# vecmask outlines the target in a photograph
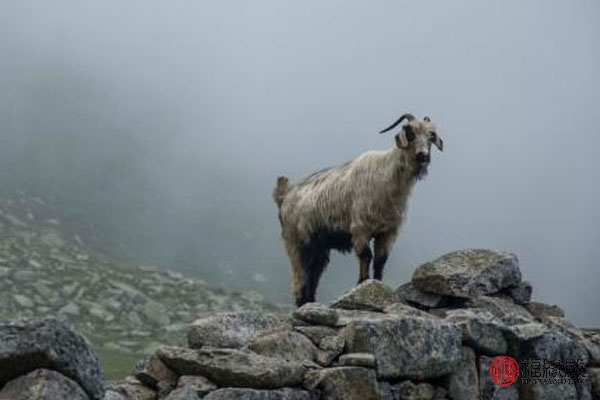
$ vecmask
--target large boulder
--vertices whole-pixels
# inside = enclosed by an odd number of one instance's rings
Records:
[[[517,258],[514,254],[481,249],[454,251],[418,267],[413,274],[412,281],[416,288],[426,292],[460,298],[472,298],[482,295],[495,293],[505,288],[518,285],[522,279]]]
[[[443,376],[452,372],[456,363],[461,360],[461,345],[462,333],[460,329],[449,323],[434,319],[406,316],[393,319],[373,320],[356,320],[349,322],[342,332],[342,336],[346,339],[346,352],[365,352],[374,354],[376,359],[378,377],[382,379],[428,379]]]
[[[262,389],[278,388],[286,386],[294,386],[301,383],[303,375],[306,371],[306,367],[299,363],[289,362],[274,358],[261,356],[251,352],[231,349],[204,348],[196,350],[174,347],[163,347],[156,352],[159,358],[171,369],[179,375],[203,375],[221,387],[250,387]]]
[[[384,283],[378,280],[370,279],[361,283],[339,297],[332,303],[331,308],[340,308],[356,310],[382,311],[387,306],[398,300],[392,289]]]
[[[462,329],[463,335],[463,342],[472,347],[480,353],[490,355],[501,355],[507,352],[507,343],[504,336],[502,323],[498,320],[490,313],[485,311],[479,312],[467,309],[458,309],[456,310],[450,310],[446,312],[445,320],[454,324]]]
[[[250,341],[244,348],[264,356],[273,357],[288,361],[294,361],[298,362],[307,361],[313,361],[316,357],[318,349],[310,340],[303,335],[297,332],[289,330],[280,330],[274,332],[262,335]]]
[[[519,383],[518,381],[509,386],[503,386],[499,385],[493,381],[490,375],[490,367],[495,358],[493,357],[481,356],[479,359],[479,382],[480,396],[481,400],[519,400]]]
[[[446,379],[446,388],[447,386],[449,396],[453,399],[468,400],[479,400],[479,381],[476,356],[474,351],[470,348],[464,346],[462,349],[463,356],[461,361],[457,364],[453,373]]]
[[[426,309],[446,307],[456,303],[456,298],[427,292],[417,289],[412,282],[407,282],[396,289],[395,293],[399,300],[418,306],[417,307]]]
[[[226,348],[241,348],[251,340],[259,335],[278,327],[284,326],[286,322],[282,316],[254,311],[246,311],[248,312],[226,313],[220,313],[196,320],[190,326],[188,332],[188,344],[190,348],[199,348],[203,346]]]
[[[304,386],[311,390],[318,389],[321,393],[320,399],[325,400],[379,400],[379,387],[375,371],[371,369],[356,367],[337,367],[314,371],[311,371],[306,374]]]
[[[339,315],[336,310],[327,307],[318,303],[306,303],[293,312],[293,317],[299,320],[306,322],[310,324],[321,325],[329,327],[335,327],[338,321]]]
[[[0,388],[12,379],[40,368],[54,370],[78,383],[92,400],[100,400],[104,397],[103,376],[97,355],[85,338],[74,331],[61,321],[53,318],[45,318],[0,324]]]
[[[74,381],[54,371],[45,369],[38,369],[8,382],[0,391],[0,399],[13,400],[49,400],[58,399],[81,400],[90,400],[84,390]]]

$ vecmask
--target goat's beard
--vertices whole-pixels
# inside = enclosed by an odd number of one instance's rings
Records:
[[[421,180],[425,178],[427,176],[428,170],[428,164],[424,164],[426,165],[418,165],[416,168],[415,173],[415,177],[417,180]]]

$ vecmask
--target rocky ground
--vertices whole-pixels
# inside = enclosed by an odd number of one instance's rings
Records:
[[[478,399],[527,400],[600,400],[600,329],[581,330],[570,324],[559,307],[530,301],[532,286],[522,280],[516,255],[487,250],[466,250],[448,254],[416,269],[412,281],[394,290],[380,281],[368,280],[338,298],[329,306],[316,303],[306,304],[289,315],[250,311],[215,313],[196,320],[187,328],[187,346],[162,346],[150,356],[141,360],[128,378],[105,383],[94,351],[80,335],[55,319],[36,320],[0,325],[0,399],[16,400],[54,398],[105,400],[318,400],[474,400]],[[506,386],[495,383],[489,372],[498,370],[501,379],[516,377],[514,369],[490,368],[497,356],[509,356],[519,361],[520,377]],[[531,360],[541,361],[536,370]]]
[[[58,219],[42,199],[22,194],[0,199],[0,322],[22,318],[54,315],[72,325],[92,342],[108,364],[117,369],[108,373],[113,376],[123,370],[118,366],[124,358],[135,360],[164,344],[181,345],[185,343],[185,329],[190,322],[205,314],[217,311],[263,310],[278,311],[277,307],[266,303],[259,294],[252,292],[228,292],[198,280],[188,279],[180,274],[149,265],[131,265],[116,261],[89,248],[73,226]]]

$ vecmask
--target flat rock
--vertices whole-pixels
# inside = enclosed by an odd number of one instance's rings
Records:
[[[386,314],[390,314],[396,316],[413,316],[425,318],[436,319],[438,318],[436,316],[407,304],[399,303],[395,303],[383,309]]]
[[[176,385],[178,376],[172,371],[155,355],[153,355],[145,362],[141,371],[135,373],[136,378],[149,387],[155,388],[160,380],[172,385]]]
[[[396,288],[395,293],[400,300],[410,304],[416,305],[417,307],[426,309],[446,307],[455,304],[457,300],[452,297],[426,292],[416,288],[412,282],[408,282]]]
[[[376,360],[374,355],[370,353],[349,353],[341,355],[338,362],[340,366],[352,366],[376,369]]]
[[[294,388],[284,388],[276,390],[261,390],[234,388],[223,388],[212,392],[203,398],[203,400],[315,400],[319,399],[317,394],[305,390]]]
[[[285,321],[281,316],[255,311],[245,311],[247,312],[227,313],[218,313],[205,318],[199,319],[190,324],[188,331],[188,344],[190,348],[199,348],[203,346],[226,348],[241,348],[251,340],[259,335],[281,326],[285,325]]]
[[[6,383],[0,392],[0,399],[15,400],[49,400],[58,399],[81,400],[90,400],[84,390],[74,381],[54,371],[45,369],[39,369],[19,377]]]
[[[461,345],[462,333],[460,329],[451,324],[438,320],[415,317],[406,317],[396,319],[372,321],[358,320],[350,322],[341,333],[346,341],[346,352],[365,352],[374,354],[377,362],[377,371],[379,379],[426,379],[438,377],[452,373],[455,364],[461,359]]]
[[[203,375],[221,387],[230,387],[276,388],[299,385],[302,381],[302,377],[307,368],[300,364],[263,356],[250,352],[233,349],[204,348],[195,350],[175,347],[163,347],[157,351],[157,356],[171,369],[179,375]]]
[[[479,359],[479,384],[481,400],[519,400],[519,385],[518,381],[509,386],[500,386],[493,381],[490,375],[490,367],[495,357],[481,356]]]
[[[503,290],[503,292],[510,296],[516,304],[522,305],[526,305],[530,303],[532,294],[532,286],[530,282],[526,281],[521,281],[518,285],[509,287]]]
[[[206,378],[202,376],[198,375],[195,376],[191,375],[184,375],[179,377],[177,384],[177,388],[185,387],[189,387],[193,389],[200,396],[204,396],[210,392],[219,388],[213,382]]]
[[[505,288],[518,285],[522,279],[517,258],[515,254],[482,249],[473,249],[453,252],[418,267],[413,274],[412,281],[416,288],[426,292],[460,298],[472,298],[483,295],[495,293]]]
[[[318,346],[321,341],[324,337],[337,335],[337,330],[329,327],[321,326],[294,326],[294,330],[302,334],[311,340],[314,344]]]
[[[502,323],[508,326],[527,323],[536,321],[531,313],[524,307],[513,302],[511,298],[507,298],[488,296],[480,296],[478,297],[467,301],[466,306],[474,309],[487,311],[497,318],[502,321]]]
[[[340,308],[354,310],[382,311],[387,306],[398,301],[393,289],[381,281],[372,279],[368,279],[356,286],[332,302],[331,308]]]
[[[183,386],[185,387],[178,388],[170,392],[163,400],[199,400],[201,399],[193,388],[187,386]]]
[[[157,396],[156,391],[146,386],[136,378],[132,377],[128,377],[123,380],[115,383],[110,387],[110,391],[116,393],[122,394],[127,400],[133,399],[136,400],[156,400]]]
[[[375,371],[371,369],[356,367],[336,367],[315,371],[311,371],[306,374],[304,386],[311,390],[316,389],[320,390],[322,400],[379,400],[379,388]]]
[[[507,343],[504,336],[501,322],[494,317],[491,313],[485,311],[479,312],[467,309],[459,309],[455,310],[449,310],[446,314],[445,320],[454,324],[462,330],[463,334],[462,338],[464,343],[472,347],[480,353],[490,355],[501,355],[507,352]]]
[[[543,320],[544,318],[549,316],[558,317],[564,317],[565,313],[563,309],[556,305],[551,305],[540,302],[534,302],[529,303],[525,306],[528,311],[537,319]]]
[[[433,385],[426,383],[420,383],[416,384],[410,381],[404,381],[400,383],[392,386],[392,392],[395,399],[404,400],[432,400],[435,395],[436,391]]]
[[[317,325],[322,325],[330,327],[335,327],[338,321],[339,315],[335,310],[318,303],[307,303],[302,306],[293,312],[293,317],[306,322]]]
[[[446,386],[450,398],[454,399],[469,400],[479,400],[479,381],[477,359],[474,351],[468,347],[463,347],[462,352],[463,356],[461,361],[456,365],[454,372],[446,379]]]
[[[262,335],[251,340],[245,347],[245,348],[263,356],[279,358],[288,361],[292,361],[301,362],[307,360],[312,361],[316,358],[317,348],[310,340],[303,335],[297,332],[289,330],[282,330]]]
[[[92,400],[101,400],[104,396],[103,375],[97,355],[84,337],[71,329],[61,321],[53,318],[26,320],[4,324],[0,324],[0,387],[9,381],[19,376],[40,368],[55,370],[78,383]]]

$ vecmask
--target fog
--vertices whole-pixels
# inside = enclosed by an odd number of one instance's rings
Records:
[[[600,99],[600,4],[595,1],[462,2],[428,1],[249,1],[137,1],[128,2],[0,1],[0,162],[3,190],[16,186],[53,200],[72,218],[89,218],[105,235],[96,244],[117,257],[162,265],[225,287],[256,289],[272,300],[290,303],[290,268],[280,239],[276,207],[270,196],[277,175],[299,178],[321,168],[346,161],[369,149],[383,149],[393,145],[393,135],[376,134],[405,111],[432,118],[445,142],[445,151],[434,153],[429,176],[415,187],[406,221],[385,272],[385,281],[394,286],[409,280],[416,266],[455,249],[483,247],[518,253],[524,277],[533,283],[535,299],[561,305],[575,324],[600,327],[600,188],[598,183],[600,135],[597,122]],[[325,302],[356,283],[358,264],[352,255],[335,256],[320,285],[318,299]]]

